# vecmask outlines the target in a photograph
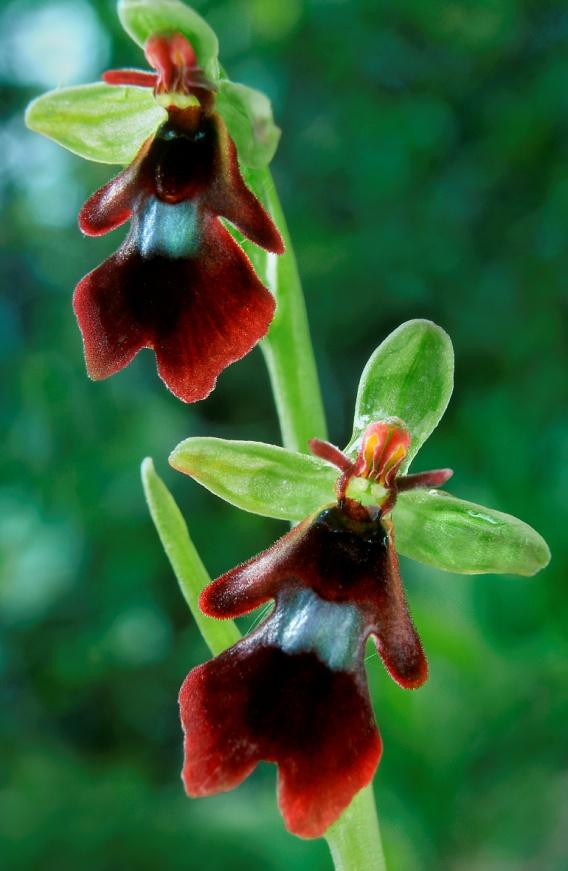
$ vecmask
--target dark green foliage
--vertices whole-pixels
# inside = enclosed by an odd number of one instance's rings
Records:
[[[546,536],[553,554],[552,566],[534,579],[453,576],[404,562],[410,601],[431,665],[431,680],[418,692],[405,692],[390,682],[375,656],[367,664],[386,750],[375,785],[387,854],[395,871],[561,869],[565,861],[565,740],[567,675],[565,527],[566,479],[566,288],[568,235],[567,76],[568,18],[564,2],[388,2],[373,0],[218,0],[197,5],[219,32],[223,61],[235,79],[268,91],[284,134],[274,166],[300,262],[334,443],[347,442],[357,379],[371,351],[389,331],[407,318],[429,317],[448,330],[456,351],[456,390],[446,417],[421,454],[419,468],[454,466],[456,494],[522,517]],[[2,186],[0,344],[4,441],[0,503],[1,710],[0,841],[3,868],[40,871],[114,868],[302,871],[330,867],[324,842],[303,844],[284,833],[274,802],[272,768],[264,767],[235,794],[199,802],[185,800],[179,778],[182,749],[175,696],[184,676],[206,653],[158,544],[139,486],[139,461],[150,453],[184,509],[192,533],[212,576],[268,545],[285,526],[234,510],[165,466],[168,451],[188,434],[275,441],[278,436],[265,370],[258,352],[226,371],[210,400],[188,409],[161,387],[148,352],[111,382],[88,383],[70,297],[77,280],[116,248],[116,238],[83,240],[74,221],[80,203],[113,172],[71,156],[23,129],[25,102],[56,81],[26,80],[14,35],[23,10],[48,8],[49,3],[15,4],[0,14],[3,67]],[[107,66],[140,63],[136,47],[121,32],[111,2],[98,2],[90,11],[112,38]],[[91,67],[82,74],[87,82],[100,71]],[[105,65],[103,35],[98,56]]]

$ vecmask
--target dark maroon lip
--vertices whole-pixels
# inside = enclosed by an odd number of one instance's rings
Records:
[[[332,505],[306,520],[264,552],[214,581],[201,593],[200,606],[204,613],[215,618],[239,617],[274,599],[275,607],[256,630],[221,655],[190,672],[180,692],[180,708],[185,737],[184,783],[191,796],[207,795],[232,788],[248,776],[261,759],[277,763],[279,772],[279,802],[288,829],[301,837],[319,837],[345,809],[357,791],[370,782],[381,756],[381,742],[370,704],[363,661],[366,638],[373,636],[388,673],[404,688],[417,688],[427,679],[428,665],[407,608],[392,537],[392,525],[386,521],[354,518],[339,505]]]

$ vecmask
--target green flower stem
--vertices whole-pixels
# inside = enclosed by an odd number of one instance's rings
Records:
[[[386,866],[373,792],[372,783],[359,792],[342,816],[327,832],[325,836],[330,849],[336,871],[386,871]]]
[[[270,171],[263,169],[246,169],[247,181],[274,220],[282,235],[286,248],[284,255],[267,254],[254,246],[245,245],[248,254],[277,301],[276,314],[268,335],[261,345],[270,377],[282,433],[283,444],[288,449],[306,453],[308,440],[314,438],[327,439],[327,429],[319,382],[310,335],[304,298],[294,251],[283,212]]]

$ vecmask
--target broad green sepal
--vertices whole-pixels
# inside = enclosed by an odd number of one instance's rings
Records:
[[[200,67],[211,81],[216,82],[219,77],[218,50],[218,41],[215,33],[200,15],[191,8],[178,0],[118,0],[118,14],[123,27],[133,40],[143,47],[150,36],[157,35],[168,35],[178,32],[184,35],[190,42],[196,54]]]
[[[185,522],[175,501],[164,483],[156,473],[151,458],[146,458],[141,465],[141,474],[146,500],[161,542],[178,581],[182,593],[206,643],[213,654],[217,655],[238,641],[241,636],[236,624],[230,620],[219,621],[202,614],[197,603],[201,590],[210,582],[210,578],[191,539]]]
[[[261,92],[243,85],[224,79],[219,82],[216,100],[216,108],[226,123],[230,136],[236,144],[239,160],[248,167],[257,168],[268,165],[274,156],[280,138],[281,132],[274,122],[270,100]]]
[[[438,424],[449,402],[453,388],[454,358],[451,340],[444,330],[428,320],[412,320],[403,324],[391,333],[374,352],[362,373],[356,401],[353,433],[347,451],[351,454],[356,453],[358,440],[368,424],[391,417],[399,418],[406,424],[411,436],[411,445],[401,472],[405,472],[421,446]]]
[[[318,458],[293,452],[283,448],[256,442],[234,441],[205,437],[193,437],[181,442],[170,455],[170,464],[179,471],[189,475],[219,497],[241,509],[268,517],[299,522],[320,507],[335,501],[335,483],[337,479],[337,470]]]
[[[550,551],[544,539],[530,526],[513,516],[459,499],[441,491],[417,491],[400,493],[393,514],[396,547],[400,553],[414,560],[444,570],[462,574],[503,573],[530,576],[545,567],[550,559]]]
[[[130,86],[114,86],[102,83],[53,90],[35,99],[28,107],[26,114],[26,123],[29,128],[53,140],[77,155],[96,162],[125,165],[132,161],[147,138],[153,135],[158,128],[167,118],[167,111],[157,104],[151,90]]]

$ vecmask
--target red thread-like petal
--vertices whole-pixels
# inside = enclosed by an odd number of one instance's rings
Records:
[[[279,765],[279,803],[289,831],[301,837],[312,838],[321,836],[347,806],[358,791],[370,782],[380,758],[381,742],[374,720],[364,679],[352,672],[329,669],[312,653],[289,654],[274,646],[266,646],[253,635],[189,674],[180,692],[180,707],[185,736],[184,783],[189,796],[203,796],[235,788],[262,759]]]
[[[133,69],[113,69],[103,73],[102,78],[107,84],[114,85],[129,85],[142,87],[155,88],[159,77],[154,73]]]

